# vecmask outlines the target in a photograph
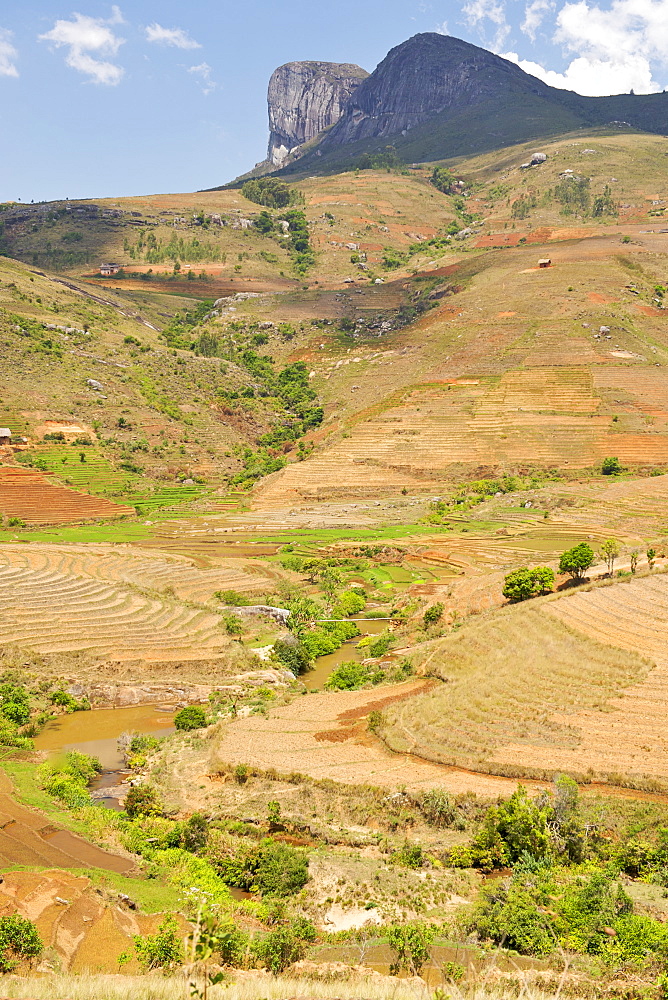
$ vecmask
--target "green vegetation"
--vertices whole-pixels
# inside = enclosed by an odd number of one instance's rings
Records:
[[[143,970],[147,971],[158,968],[168,972],[183,964],[185,957],[178,923],[172,915],[167,915],[162,922],[155,935],[136,935],[133,940],[136,955]]]
[[[302,851],[266,837],[257,845],[243,845],[232,853],[222,851],[216,856],[212,856],[214,866],[225,884],[258,893],[264,897],[287,897],[299,892],[308,881],[308,856]]]
[[[524,568],[513,571],[505,576],[503,591],[503,596],[514,602],[520,601],[549,592],[553,589],[555,578],[554,571],[548,567],[542,566],[538,566],[531,568]]]
[[[43,947],[41,937],[32,921],[17,914],[0,916],[0,973],[6,974],[12,971],[17,965],[19,961],[32,960],[40,955]]]
[[[351,660],[338,665],[326,681],[324,687],[328,690],[356,690],[365,686],[380,683],[385,677],[383,670],[376,665],[362,663],[355,660]]]
[[[190,705],[185,707],[175,714],[174,720],[174,724],[177,729],[187,731],[202,728],[207,725],[207,719],[205,711],[201,706]]]
[[[594,552],[588,544],[584,542],[575,546],[561,555],[559,565],[560,572],[568,573],[573,579],[578,581],[584,578],[585,573],[593,564],[595,557]]]
[[[619,474],[623,471],[620,463],[618,457],[608,457],[603,460],[601,470],[603,475],[615,475]]]
[[[243,196],[254,203],[275,209],[279,209],[298,204],[303,203],[304,198],[299,192],[277,178],[267,177],[246,180],[241,189]]]

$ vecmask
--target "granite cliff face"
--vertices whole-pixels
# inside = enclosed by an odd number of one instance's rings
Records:
[[[536,78],[529,76],[515,65],[481,48],[455,38],[434,33],[423,33],[415,36],[391,50],[375,70],[355,91],[338,123],[323,140],[321,148],[367,139],[405,134],[416,126],[444,112],[482,103],[519,84],[525,90],[539,96],[547,96],[551,89]]]
[[[368,75],[364,69],[352,64],[338,64],[325,62],[305,61],[288,63],[275,70],[270,80],[268,91],[268,103],[270,135],[267,159],[275,166],[280,166],[291,151],[338,121],[351,95]]]

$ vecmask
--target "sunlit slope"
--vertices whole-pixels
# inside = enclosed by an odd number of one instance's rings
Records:
[[[457,633],[413,648],[413,662],[444,683],[388,709],[384,738],[394,750],[409,750],[441,762],[454,763],[502,774],[551,774],[557,769],[596,779],[611,774],[616,782],[641,785],[644,778],[664,780],[668,777],[663,740],[668,663],[665,656],[668,631],[668,581],[661,574],[504,609],[481,620],[472,620]]]

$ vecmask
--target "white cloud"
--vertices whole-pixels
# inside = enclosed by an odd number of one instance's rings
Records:
[[[449,35],[449,31],[448,22],[444,20],[435,26],[435,32],[442,35]]]
[[[114,25],[124,23],[120,10],[117,6],[112,6],[112,16],[108,19],[96,18],[74,12],[71,20],[57,20],[52,30],[39,36],[40,40],[49,41],[57,48],[64,46],[68,49],[65,61],[67,65],[89,77],[93,83],[116,86],[124,76],[124,69],[119,65],[98,56],[115,56],[124,41],[111,30]]]
[[[535,41],[536,33],[548,13],[554,10],[555,6],[554,0],[533,0],[526,4],[524,19],[520,26],[522,31],[528,35],[532,41]]]
[[[553,86],[591,96],[625,93],[632,89],[637,93],[659,92],[663,87],[654,79],[654,68],[659,65],[668,66],[668,0],[614,0],[607,9],[586,0],[564,3],[558,13],[553,40],[574,56],[562,74],[554,72],[535,62],[520,59],[515,52],[505,53],[505,57],[517,63],[523,69]]]
[[[186,31],[180,28],[169,29],[164,27],[157,23],[155,23],[146,27],[146,37],[149,42],[162,44],[176,47],[184,50],[201,48],[200,44],[190,37]]]
[[[200,78],[200,84],[202,92],[205,96],[214,91],[217,85],[215,81],[211,77],[212,68],[205,62],[188,68],[188,72],[197,76]]]
[[[7,29],[0,29],[0,76],[18,77],[18,71],[15,62],[18,57],[18,53],[11,41],[12,37],[12,32]]]
[[[510,31],[510,27],[507,22],[504,2],[497,0],[469,0],[461,9],[468,27],[476,27],[483,38],[483,26],[485,21],[490,21],[496,28],[494,38],[487,43],[493,51],[498,51],[503,45]]]

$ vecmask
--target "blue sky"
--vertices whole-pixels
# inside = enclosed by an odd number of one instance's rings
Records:
[[[0,5],[0,200],[75,198],[193,190],[226,182],[265,157],[267,135],[266,88],[271,71],[283,62],[300,59],[354,62],[371,71],[391,47],[420,31],[442,31],[491,49],[554,85],[590,94],[658,91],[668,86],[668,0],[468,0],[460,5],[443,0],[343,0],[325,4],[312,0],[203,0],[189,4],[174,0],[122,0],[116,5],[95,0],[24,0]]]

